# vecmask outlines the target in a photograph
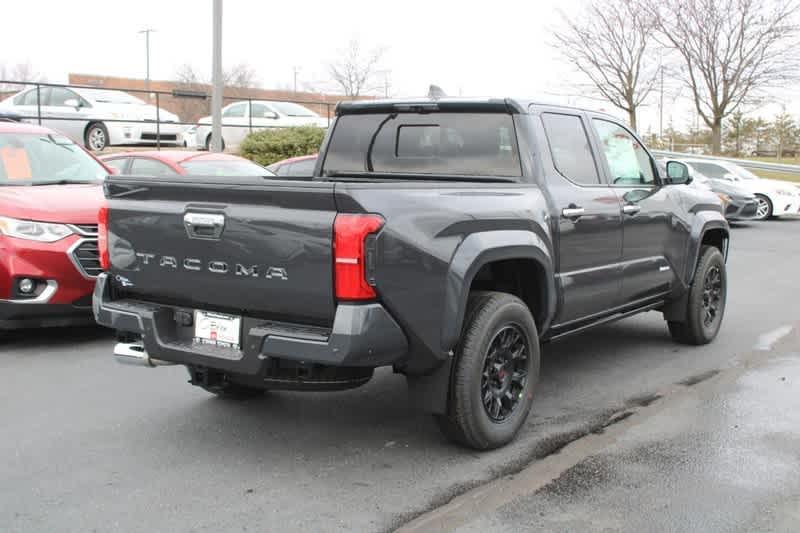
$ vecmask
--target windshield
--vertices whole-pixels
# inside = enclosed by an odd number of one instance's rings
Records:
[[[102,180],[108,173],[106,169],[80,147],[64,136],[53,134],[16,134],[2,133],[0,137],[0,185],[32,185],[52,183],[83,183]]]
[[[273,172],[250,161],[244,160],[191,160],[179,164],[190,174],[200,176],[224,176],[228,177],[265,176],[275,176]]]
[[[751,180],[760,179],[759,177],[748,170],[735,164],[732,168],[734,174],[738,177],[745,180]]]
[[[300,105],[286,102],[269,102],[269,105],[282,114],[293,117],[317,117],[318,115],[312,111]]]
[[[373,172],[379,174],[411,174],[445,176],[497,177],[521,177],[521,167],[512,115],[501,113],[441,113],[424,114],[413,113],[344,115],[339,118],[325,158],[323,175],[334,176],[344,173]]]
[[[100,103],[117,104],[136,104],[143,105],[143,101],[127,93],[119,91],[85,89],[82,92],[85,97]]]

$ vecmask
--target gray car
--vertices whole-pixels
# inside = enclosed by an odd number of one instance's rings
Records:
[[[710,178],[695,168],[692,164],[685,161],[680,161],[688,167],[694,186],[710,190],[718,195],[725,205],[725,216],[728,221],[747,220],[753,220],[757,218],[758,201],[754,194],[746,189],[728,181]],[[659,160],[660,165],[666,164],[666,160]]]

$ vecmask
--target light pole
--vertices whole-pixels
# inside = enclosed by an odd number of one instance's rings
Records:
[[[149,28],[137,32],[140,34],[145,33],[146,49],[146,74],[145,87],[148,92],[150,89],[150,34],[156,30]]]
[[[214,0],[212,18],[213,30],[212,77],[212,119],[211,150],[215,152],[222,152],[221,121],[221,113],[223,90],[222,67],[222,0]]]

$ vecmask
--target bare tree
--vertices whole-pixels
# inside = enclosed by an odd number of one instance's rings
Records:
[[[660,39],[676,51],[683,63],[678,75],[689,90],[697,112],[712,132],[712,150],[715,155],[721,153],[722,125],[723,119],[767,89],[781,85],[795,77],[798,61],[796,36],[798,27],[793,19],[797,11],[795,0],[676,0],[672,2],[646,2],[659,31]]]
[[[628,113],[630,125],[635,130],[637,126],[637,110],[654,88],[660,63],[654,56],[654,45],[652,20],[636,0],[595,0],[580,18],[572,18],[563,13],[564,29],[554,32],[555,46],[574,67],[589,79],[594,90],[616,107]]]
[[[340,53],[340,59],[329,64],[329,72],[332,79],[341,89],[346,96],[357,97],[364,93],[375,90],[378,86],[373,82],[378,70],[378,65],[386,50],[380,47],[374,48],[368,51],[364,51],[359,41],[353,38],[347,48]]]
[[[42,82],[46,81],[46,77],[36,70],[29,61],[12,65],[0,64],[0,79],[12,81],[29,82]],[[23,89],[23,85],[15,84],[0,84],[0,92],[5,92],[18,91]]]
[[[257,76],[255,69],[245,63],[240,63],[223,70],[223,85],[227,88],[244,89],[260,87],[260,82]],[[182,64],[175,72],[175,78],[180,84],[188,86],[197,85],[209,85],[211,82],[210,78],[200,73],[191,64]]]

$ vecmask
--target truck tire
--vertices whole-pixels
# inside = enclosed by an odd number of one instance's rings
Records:
[[[685,321],[681,322],[673,321],[668,321],[668,328],[673,339],[680,343],[692,345],[703,345],[712,341],[718,333],[724,314],[727,289],[726,284],[727,278],[724,257],[718,248],[711,246],[702,246],[701,254],[688,295]]]
[[[456,350],[453,373],[451,379],[447,414],[435,416],[440,429],[452,441],[479,450],[486,450],[503,446],[513,439],[526,420],[532,404],[534,390],[539,377],[540,351],[536,325],[529,309],[520,299],[510,294],[498,292],[473,292],[469,298],[461,340]]]

